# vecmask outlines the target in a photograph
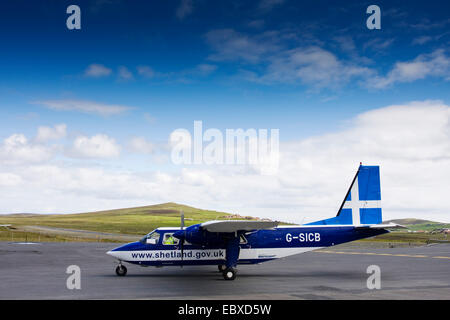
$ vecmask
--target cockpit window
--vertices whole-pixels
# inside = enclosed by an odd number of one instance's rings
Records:
[[[154,230],[145,236],[140,240],[143,243],[147,243],[147,239],[155,239],[154,241],[156,245],[159,241],[160,235],[157,231]]]

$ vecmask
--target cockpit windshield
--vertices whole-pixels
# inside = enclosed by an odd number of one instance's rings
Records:
[[[148,243],[149,242],[148,239],[155,239],[150,242],[154,242],[152,243],[157,244],[159,242],[160,234],[155,230],[154,230],[148,234],[141,239],[140,242],[144,243]]]

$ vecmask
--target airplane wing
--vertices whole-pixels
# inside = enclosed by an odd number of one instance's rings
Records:
[[[356,226],[356,229],[362,229],[366,228],[371,229],[408,229],[408,228],[402,225],[396,224],[391,222],[387,224],[365,225],[359,226]]]
[[[264,229],[270,229],[278,226],[279,222],[265,221],[238,220],[224,220],[222,221],[209,221],[201,224],[200,227],[210,232],[221,232],[228,233],[240,231],[248,231]]]

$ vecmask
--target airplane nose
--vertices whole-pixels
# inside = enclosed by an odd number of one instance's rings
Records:
[[[106,252],[106,254],[116,258],[119,258],[121,251],[122,250],[127,247],[127,245],[124,245],[120,246]]]
[[[118,257],[118,255],[117,251],[111,250],[109,251],[107,251],[106,254],[116,258]]]

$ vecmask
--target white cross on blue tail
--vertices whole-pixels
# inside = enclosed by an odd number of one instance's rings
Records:
[[[355,225],[378,224],[382,222],[381,196],[380,179],[380,173],[379,166],[366,166],[360,165],[359,168],[336,217],[311,223],[311,225]]]

